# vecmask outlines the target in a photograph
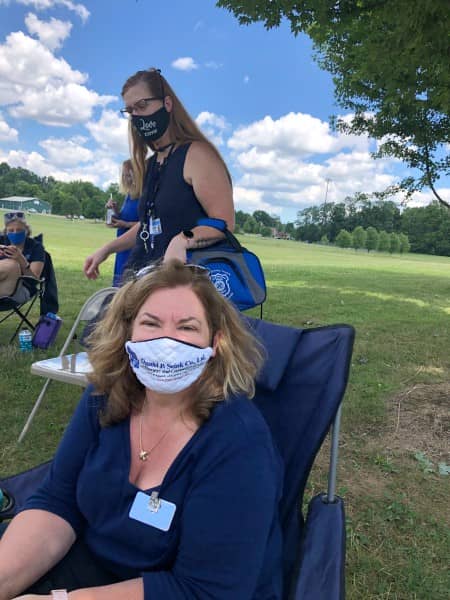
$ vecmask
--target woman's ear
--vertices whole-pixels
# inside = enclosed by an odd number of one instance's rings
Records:
[[[167,111],[168,112],[170,113],[172,111],[173,107],[173,102],[171,96],[167,95],[164,99],[164,105]]]
[[[213,352],[212,356],[214,357],[216,354],[217,349],[219,344],[222,337],[222,333],[221,331],[217,331],[213,338],[212,346]]]

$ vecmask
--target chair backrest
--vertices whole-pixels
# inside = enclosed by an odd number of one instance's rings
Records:
[[[301,330],[254,319],[247,319],[267,350],[267,361],[258,379],[255,401],[269,425],[276,444],[284,461],[285,475],[283,494],[280,509],[284,546],[285,586],[291,579],[298,555],[303,521],[301,509],[305,485],[316,455],[331,425],[343,398],[347,383],[355,330],[349,325],[338,325],[312,329]]]
[[[108,287],[97,291],[86,300],[79,312],[62,348],[60,352],[60,356],[65,354],[70,343],[75,336],[80,322],[95,322],[101,314],[102,310],[109,301],[112,296],[117,292],[118,288],[114,287]]]

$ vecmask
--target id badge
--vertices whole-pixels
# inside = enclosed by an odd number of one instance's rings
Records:
[[[129,512],[129,517],[138,521],[156,528],[162,531],[168,531],[174,516],[176,509],[176,504],[165,500],[158,497],[158,493],[154,491],[150,497],[143,492],[138,491]]]
[[[159,218],[150,218],[149,228],[150,232],[150,235],[154,236],[157,235],[161,234],[162,232],[161,222]]]

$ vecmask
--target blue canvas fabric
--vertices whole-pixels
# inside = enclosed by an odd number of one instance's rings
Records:
[[[354,328],[345,325],[332,326],[301,331],[255,319],[247,319],[265,346],[268,356],[265,367],[258,379],[255,401],[267,422],[284,462],[285,470],[285,480],[281,508],[281,521],[283,536],[284,590],[288,590],[292,585],[294,575],[301,567],[300,563],[304,522],[300,511],[305,485],[315,457],[332,423],[344,394],[347,382],[354,336]],[[343,554],[341,541],[335,540],[335,545],[329,549],[331,555],[339,562]],[[325,596],[315,595],[315,590],[311,589],[308,598],[319,600]],[[320,588],[321,579],[314,578],[310,581]],[[327,599],[336,598],[330,594]],[[303,600],[307,596],[297,596]]]

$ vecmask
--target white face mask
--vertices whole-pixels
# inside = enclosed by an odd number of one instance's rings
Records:
[[[131,367],[139,381],[147,388],[156,392],[168,394],[180,392],[188,387],[199,378],[214,350],[210,347],[202,348],[171,338],[163,337],[155,339],[135,342],[127,341],[125,347],[129,357]]]

